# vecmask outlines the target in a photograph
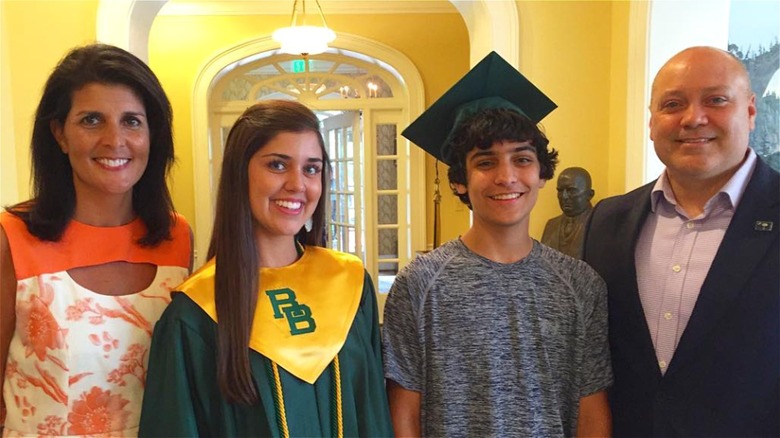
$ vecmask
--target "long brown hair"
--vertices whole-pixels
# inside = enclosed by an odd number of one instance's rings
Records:
[[[142,246],[155,246],[170,238],[174,209],[166,179],[174,160],[171,105],[158,79],[147,65],[134,55],[120,48],[103,44],[92,44],[72,49],[58,64],[47,80],[35,115],[31,144],[33,183],[33,199],[10,207],[8,211],[22,219],[31,234],[44,241],[59,241],[73,216],[77,204],[72,169],[67,155],[63,154],[51,130],[51,122],[63,124],[71,108],[73,93],[89,84],[122,85],[129,87],[143,103],[147,115],[150,145],[148,163],[143,175],[133,188],[132,200],[133,210],[146,226],[146,234],[137,241]]]
[[[311,232],[302,228],[297,237],[302,244],[323,247],[324,238],[327,189],[330,178],[329,160],[316,115],[304,105],[292,101],[268,100],[249,107],[238,119],[229,132],[224,153],[218,192],[214,226],[207,258],[216,257],[215,284],[215,300],[218,322],[217,332],[218,336],[217,377],[221,393],[231,403],[255,404],[258,396],[251,377],[248,344],[254,313],[259,282],[258,249],[254,237],[254,219],[250,208],[249,193],[248,164],[254,154],[281,132],[313,132],[317,134],[325,165],[321,174],[322,192],[317,206],[313,214]]]

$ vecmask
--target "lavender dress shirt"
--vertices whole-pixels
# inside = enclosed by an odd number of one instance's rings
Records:
[[[672,360],[677,346],[695,306],[701,287],[742,196],[755,168],[756,154],[750,148],[747,158],[728,182],[705,205],[703,213],[692,219],[678,206],[665,171],[658,179],[651,193],[651,211],[640,233],[635,252],[638,290],[661,373],[665,372]]]

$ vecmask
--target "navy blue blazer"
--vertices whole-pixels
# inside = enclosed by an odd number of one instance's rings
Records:
[[[638,292],[634,253],[639,232],[650,211],[651,183],[624,195],[603,200],[594,209],[585,235],[584,258],[604,279],[608,285],[609,335],[615,383],[609,393],[615,436],[693,437],[698,436],[717,437],[780,436],[780,239],[780,175],[760,159],[705,279],[691,317],[665,374],[661,374]]]

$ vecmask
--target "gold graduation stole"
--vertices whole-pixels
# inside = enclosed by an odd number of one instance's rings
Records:
[[[306,246],[302,256],[291,265],[278,268],[260,268],[259,287],[256,310],[250,335],[249,347],[275,362],[297,377],[311,384],[320,376],[344,345],[361,300],[364,283],[364,269],[361,261],[355,256],[318,247]],[[215,260],[212,259],[176,289],[186,294],[217,323],[214,289]]]

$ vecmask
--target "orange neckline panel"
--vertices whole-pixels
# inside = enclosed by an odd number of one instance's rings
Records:
[[[93,266],[111,262],[122,261],[133,263],[150,263],[160,266],[177,266],[188,268],[190,263],[191,246],[189,226],[183,216],[176,214],[170,240],[166,240],[155,247],[143,247],[137,244],[137,240],[145,234],[146,228],[141,220],[137,219],[125,225],[114,227],[97,227],[73,221],[68,226],[60,241],[56,242],[42,241],[29,233],[25,224],[21,219],[7,212],[3,212],[0,216],[0,222],[7,236],[13,260],[16,277],[20,280],[43,274],[59,272],[80,267]]]

